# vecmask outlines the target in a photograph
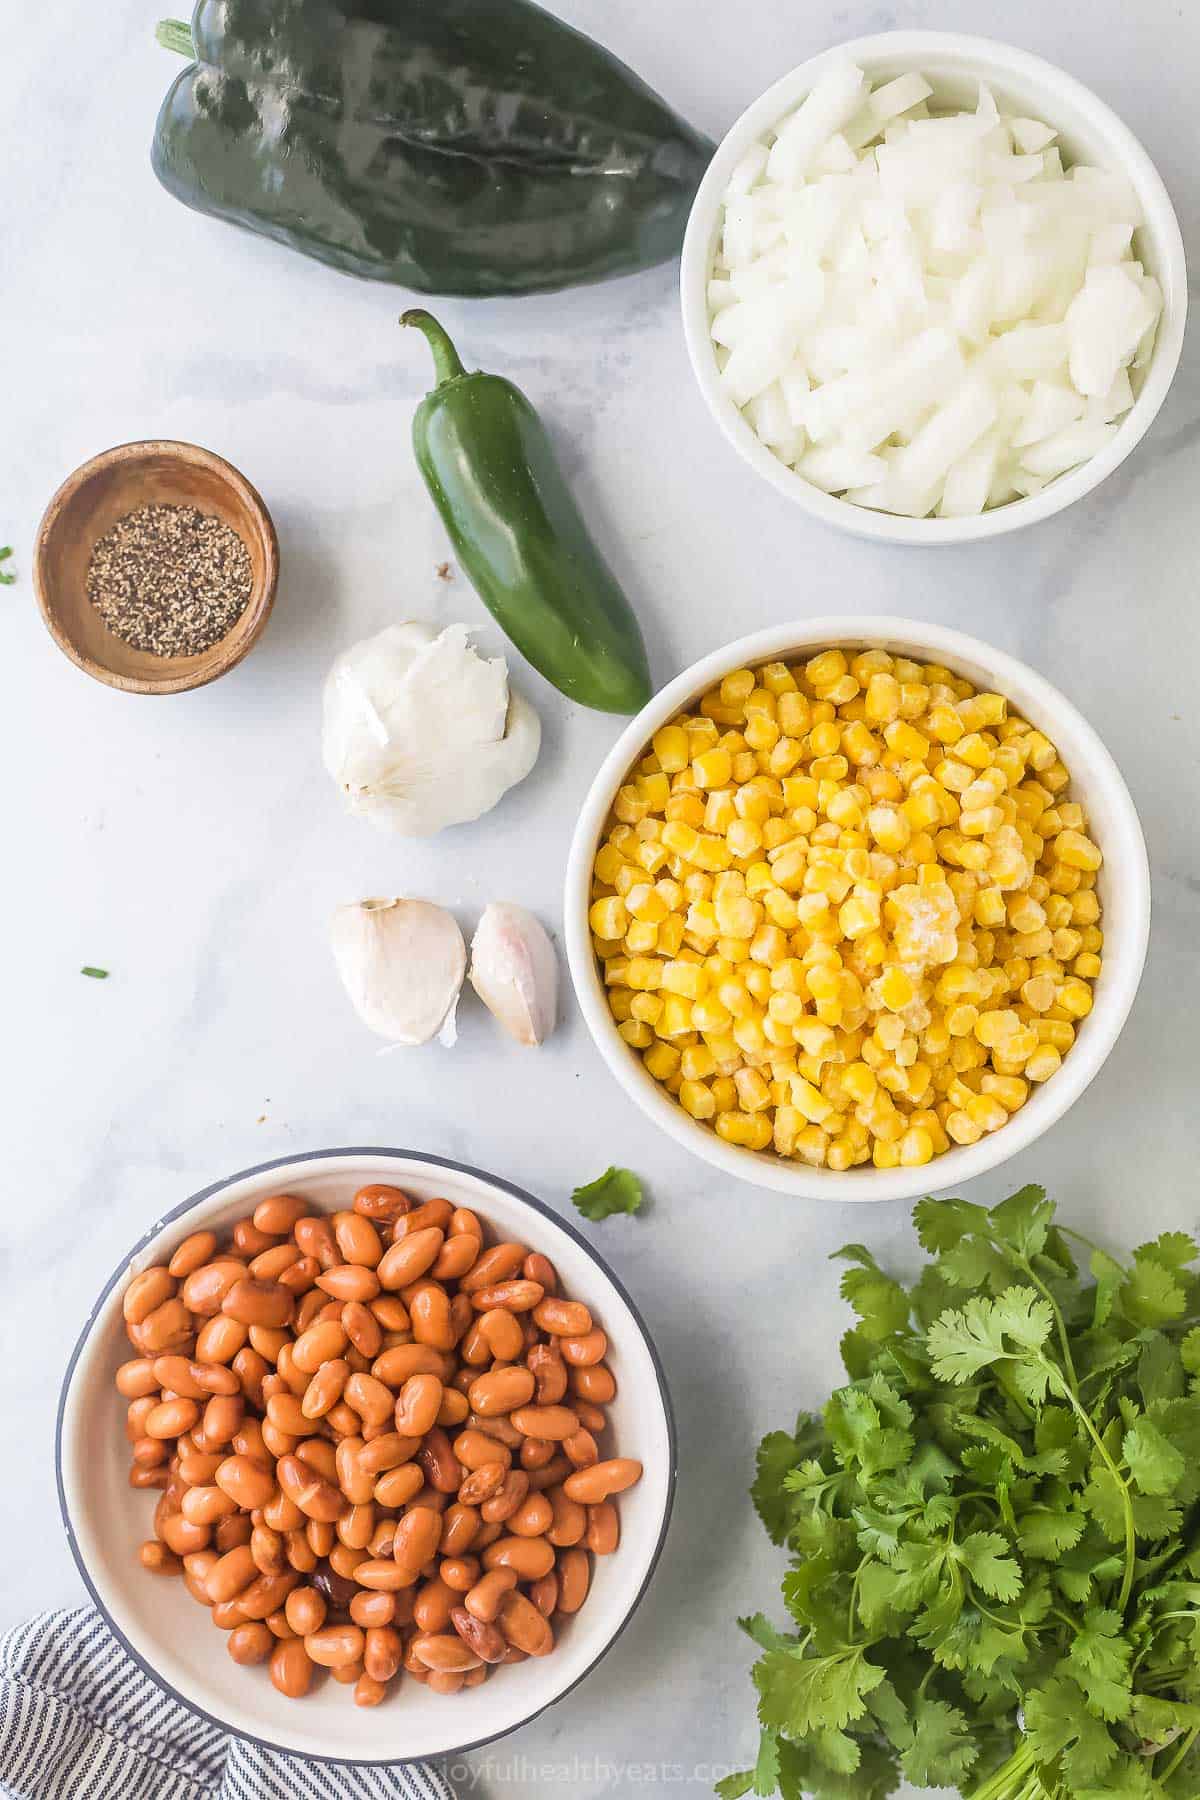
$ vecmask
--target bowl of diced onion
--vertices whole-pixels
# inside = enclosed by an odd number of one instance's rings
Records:
[[[625,1092],[662,1131],[727,1176],[805,1200],[899,1200],[969,1181],[1025,1150],[1078,1100],[1113,1050],[1137,991],[1149,942],[1150,882],[1146,849],[1132,798],[1108,750],[1067,698],[1031,668],[986,643],[941,626],[897,618],[821,617],[772,627],[713,652],[678,675],[630,722],[599,770],[579,814],[565,878],[565,944],[577,999],[596,1046]]]
[[[840,45],[788,74],[743,113],[721,144],[696,195],[681,259],[681,300],[688,353],[705,402],[730,443],[773,485],[819,519],[866,538],[930,546],[990,537],[1046,518],[1089,492],[1125,459],[1158,414],[1179,362],[1188,288],[1182,236],[1168,193],[1147,152],[1120,119],[1089,89],[1039,57],[990,40],[937,32],[889,32]]]

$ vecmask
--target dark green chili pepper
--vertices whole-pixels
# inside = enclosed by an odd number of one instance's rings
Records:
[[[406,311],[400,323],[421,329],[433,353],[437,383],[417,410],[412,431],[417,462],[467,575],[512,642],[546,678],[574,701],[606,712],[634,713],[650,699],[651,687],[642,635],[629,603],[591,537],[566,484],[545,428],[524,394],[505,378],[483,372],[467,372],[446,332],[428,312]]]
[[[691,201],[714,148],[612,54],[529,0],[198,0],[190,23],[168,19],[159,28],[159,41],[190,59],[161,106],[151,154],[158,179],[184,204],[247,228],[342,270],[427,293],[493,295],[559,288],[643,269],[679,254]]]

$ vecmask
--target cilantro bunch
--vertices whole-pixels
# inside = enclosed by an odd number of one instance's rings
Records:
[[[761,1613],[740,1622],[762,1651],[753,1671],[762,1731],[757,1766],[720,1784],[722,1799],[779,1793],[787,1800],[886,1800],[904,1777],[916,1785],[953,1787],[975,1800],[1194,1800],[1200,1793],[1200,1277],[1189,1269],[1200,1249],[1186,1234],[1167,1232],[1122,1263],[1056,1222],[1043,1189],[1029,1186],[991,1210],[963,1200],[921,1201],[913,1217],[929,1261],[911,1290],[890,1278],[861,1244],[845,1247],[842,1292],[858,1319],[841,1344],[849,1379],[822,1412],[762,1440],[752,1498],[771,1537],[793,1553],[781,1591],[795,1629],[777,1632]],[[1082,1247],[1093,1281],[1082,1281],[1072,1246]]]

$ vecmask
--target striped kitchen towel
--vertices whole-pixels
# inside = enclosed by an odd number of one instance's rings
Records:
[[[427,1764],[374,1768],[310,1763],[228,1736],[163,1692],[127,1655],[95,1610],[81,1609],[42,1615],[0,1637],[0,1792],[17,1800],[455,1800],[444,1778]]]

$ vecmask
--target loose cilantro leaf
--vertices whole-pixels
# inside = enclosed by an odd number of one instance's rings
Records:
[[[635,1214],[643,1203],[643,1191],[639,1179],[628,1169],[612,1166],[600,1177],[589,1184],[575,1188],[571,1197],[574,1204],[583,1216],[593,1222],[598,1222],[616,1213]]]
[[[1045,1191],[1031,1185],[990,1211],[972,1202],[923,1200],[913,1214],[928,1261],[911,1287],[895,1279],[862,1243],[843,1250],[842,1292],[857,1316],[842,1348],[849,1379],[790,1432],[773,1432],[761,1443],[753,1500],[770,1534],[792,1557],[782,1585],[788,1628],[779,1632],[761,1613],[741,1622],[761,1651],[755,1672],[762,1740],[755,1768],[722,1784],[725,1800],[777,1792],[786,1800],[889,1800],[901,1782],[956,1787],[989,1800],[1195,1800],[1200,1793],[1200,1280],[1194,1239],[1170,1230],[1121,1259],[1090,1246],[1090,1279],[1080,1273]]]
[[[8,570],[0,569],[0,585],[15,585],[16,578],[15,574]],[[0,563],[4,563],[12,557],[13,553],[11,546],[0,547]]]

